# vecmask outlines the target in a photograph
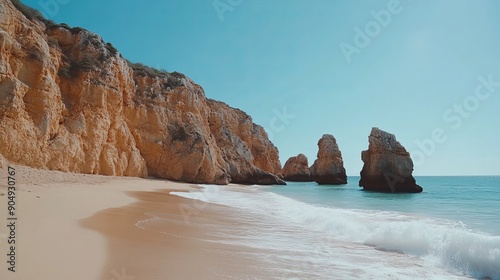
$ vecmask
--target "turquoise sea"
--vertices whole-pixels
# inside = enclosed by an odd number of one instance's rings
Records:
[[[236,235],[234,229],[218,229],[219,242],[263,250],[262,256],[253,256],[263,260],[277,270],[269,273],[271,279],[500,279],[500,176],[465,177],[416,177],[417,183],[424,188],[424,192],[417,194],[398,194],[367,192],[358,187],[359,177],[348,177],[349,184],[342,186],[319,186],[314,183],[290,183],[286,186],[263,187],[259,186],[218,186],[204,185],[202,191],[189,193],[175,193],[181,196],[223,205],[233,209],[228,215],[241,222]]]
[[[400,194],[369,192],[362,191],[362,188],[358,187],[359,176],[349,177],[349,184],[343,187],[331,186],[327,187],[318,185],[314,183],[299,183],[289,182],[287,187],[275,187],[269,190],[275,193],[281,195],[311,204],[326,207],[334,207],[348,209],[357,209],[381,211],[394,211],[425,216],[440,219],[448,219],[452,221],[460,222],[472,230],[483,231],[493,235],[500,236],[500,176],[440,176],[430,177],[426,176],[416,177],[417,183],[424,187],[424,192],[419,194]]]

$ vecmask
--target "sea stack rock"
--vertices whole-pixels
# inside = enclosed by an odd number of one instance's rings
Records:
[[[413,169],[413,163],[409,153],[406,150],[396,139],[394,135],[381,130],[377,128],[373,128],[369,137],[369,146],[368,150],[362,152],[362,160],[364,164],[361,174],[359,186],[369,191],[408,193],[421,193],[423,189],[417,185],[412,173]]]
[[[283,169],[283,173],[285,181],[308,182],[312,181],[307,157],[303,153],[296,156],[289,158],[286,162]]]
[[[319,149],[316,160],[310,169],[312,178],[315,181],[319,184],[335,184],[333,185],[347,184],[347,178],[345,169],[343,166],[343,159],[335,138],[329,134],[325,134],[318,142]]]

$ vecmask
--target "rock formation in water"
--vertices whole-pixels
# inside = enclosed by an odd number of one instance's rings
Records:
[[[347,178],[345,169],[343,166],[343,161],[341,152],[333,135],[326,134],[318,141],[319,152],[318,150],[317,158],[311,168],[310,167],[312,179],[319,184],[335,184],[333,185],[347,184]]]
[[[417,193],[422,192],[422,188],[418,186],[412,174],[413,170],[413,163],[409,153],[406,150],[396,139],[394,135],[373,127],[369,137],[369,146],[368,150],[362,152],[361,158],[364,163],[359,184],[359,186],[369,191],[396,192]]]
[[[263,128],[254,124],[248,115],[223,103],[207,99],[202,88],[184,75],[159,71],[140,64],[127,62],[110,43],[105,43],[100,36],[80,28],[71,28],[64,24],[58,25],[42,18],[40,14],[16,1],[0,0],[0,153],[11,162],[38,168],[81,173],[128,176],[152,176],[185,182],[226,184],[230,182],[249,184],[283,184],[277,148],[270,142]]]
[[[312,181],[311,174],[308,163],[307,157],[303,153],[296,156],[289,158],[286,162],[283,168],[283,175],[285,181],[308,182]]]

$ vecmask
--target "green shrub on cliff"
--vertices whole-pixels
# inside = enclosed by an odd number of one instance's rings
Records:
[[[98,60],[92,57],[88,56],[87,56],[82,59],[83,60],[77,61],[70,61],[59,68],[58,75],[60,76],[67,79],[72,78],[76,78],[80,72],[84,72],[94,70],[98,68],[99,64]]]
[[[68,65],[64,65],[61,67],[60,68],[58,72],[58,75],[67,79],[71,78],[71,65],[67,64]]]
[[[12,4],[27,18],[30,20],[37,20],[42,22],[48,26],[51,25],[56,24],[52,21],[45,18],[39,11],[24,4],[21,1],[17,0],[11,0]]]
[[[27,18],[30,20],[36,19],[37,20],[42,21],[46,20],[44,16],[37,10],[28,6],[25,5],[18,0],[11,0],[12,4]]]
[[[106,43],[106,48],[112,55],[116,55],[118,52],[118,50],[111,44],[113,43],[108,43],[110,42]]]
[[[137,75],[142,76],[159,77],[161,76],[165,77],[169,75],[168,71],[163,70],[159,70],[148,66],[141,63],[132,63],[131,61],[127,60],[128,65],[132,68]]]

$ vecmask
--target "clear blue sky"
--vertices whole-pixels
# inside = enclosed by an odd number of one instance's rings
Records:
[[[415,175],[500,175],[500,15],[500,2],[463,0],[406,0],[358,1],[236,0],[131,1],[23,0],[27,4],[44,12],[55,21],[83,27],[99,34],[107,41],[112,42],[127,59],[155,67],[184,73],[203,86],[208,97],[223,101],[250,114],[255,122],[265,127],[279,149],[282,163],[289,157],[301,153],[307,154],[311,164],[316,156],[318,139],[326,132],[338,138],[348,175],[358,175],[362,167],[360,152],[368,147],[367,137],[372,126],[394,133],[415,159]],[[51,1],[60,5],[47,8],[39,4]],[[490,82],[479,82],[481,76]],[[286,109],[287,116],[278,116]],[[434,134],[436,139],[426,141]]]

